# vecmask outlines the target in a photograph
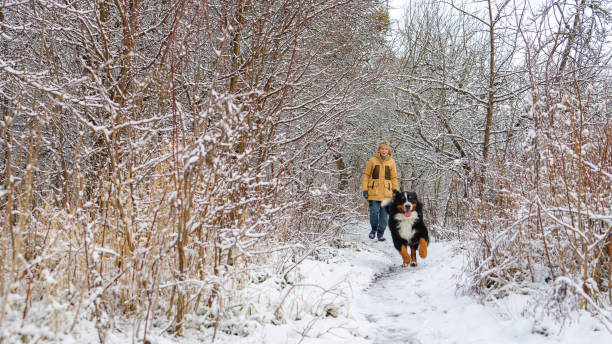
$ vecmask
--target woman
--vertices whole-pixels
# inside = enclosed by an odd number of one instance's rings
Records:
[[[387,223],[387,214],[384,208],[381,207],[381,201],[392,199],[393,191],[398,189],[398,184],[396,166],[391,156],[390,150],[390,145],[388,141],[381,141],[378,146],[378,153],[369,160],[364,169],[362,181],[362,190],[364,198],[369,201],[369,211],[371,230],[368,238],[373,239],[377,236],[379,241],[386,240],[383,236]]]

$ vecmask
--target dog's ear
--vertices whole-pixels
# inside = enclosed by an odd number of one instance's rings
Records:
[[[399,190],[395,189],[393,191],[393,197],[396,197],[397,195],[401,195],[401,192]]]

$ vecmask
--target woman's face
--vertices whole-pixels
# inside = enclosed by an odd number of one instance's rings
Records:
[[[389,152],[389,147],[385,145],[383,145],[379,147],[379,152],[380,156],[387,156]]]

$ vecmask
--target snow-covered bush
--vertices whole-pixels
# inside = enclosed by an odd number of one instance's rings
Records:
[[[610,328],[609,312],[612,305],[611,266],[612,190],[612,142],[610,112],[610,47],[605,37],[610,31],[609,3],[595,2],[590,6],[571,1],[544,1],[536,10],[526,2],[483,1],[463,7],[459,4],[409,2],[400,36],[400,52],[394,66],[395,77],[388,82],[395,92],[387,104],[397,124],[388,131],[405,160],[402,164],[403,178],[409,189],[416,190],[426,202],[426,216],[435,239],[460,238],[467,249],[467,263],[462,288],[490,300],[517,292],[529,294],[549,308],[551,302],[563,302],[562,309],[585,309],[594,313]],[[560,324],[567,312],[556,312]],[[561,289],[572,295],[559,298]]]
[[[186,326],[197,324],[204,330],[245,334],[256,323],[274,320],[246,291],[260,280],[255,276],[268,274],[278,288],[290,281],[292,269],[321,243],[338,234],[338,219],[358,208],[348,199],[348,168],[342,168],[339,137],[351,136],[351,128],[342,124],[363,99],[363,94],[380,69],[385,21],[380,1],[203,1],[99,1],[64,4],[35,1],[10,3],[0,9],[0,136],[0,224],[0,340],[16,338],[25,341],[54,338],[60,341],[80,326],[92,325],[101,341],[115,330],[131,326],[138,339],[145,341],[148,333],[180,335]],[[239,327],[237,319],[251,319]],[[374,50],[380,56],[371,61]]]

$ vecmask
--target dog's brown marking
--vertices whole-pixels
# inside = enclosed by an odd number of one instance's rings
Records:
[[[401,248],[400,253],[402,257],[403,261],[403,264],[406,266],[410,264],[411,260],[408,254],[407,249],[405,245],[402,245]]]
[[[396,207],[398,211],[398,212],[402,213],[404,212],[403,205],[404,204],[399,204],[401,205],[397,205]]]
[[[419,241],[419,256],[422,258],[426,258],[427,256],[427,243],[424,238],[420,238]]]
[[[417,265],[416,249],[415,247],[411,247],[411,261],[412,261],[410,265],[414,267],[418,266]]]

